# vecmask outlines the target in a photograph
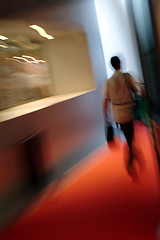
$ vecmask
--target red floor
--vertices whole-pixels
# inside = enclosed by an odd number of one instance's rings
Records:
[[[125,147],[120,138],[117,143],[117,147],[109,151],[106,145],[102,146],[90,155],[74,168],[67,173],[65,178],[61,180],[58,184],[52,184],[39,199],[30,208],[22,219],[16,223],[12,227],[2,234],[0,239],[5,240],[85,240],[115,240],[119,239],[128,240],[156,240],[156,231],[158,227],[160,212],[159,176],[158,174],[156,158],[153,146],[153,141],[147,129],[142,125],[136,123],[135,130],[136,153],[139,153],[139,161],[135,161],[135,166],[138,173],[129,175],[125,169],[124,156]]]

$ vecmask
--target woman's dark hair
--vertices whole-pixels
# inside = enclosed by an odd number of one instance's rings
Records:
[[[120,66],[120,60],[118,56],[113,56],[111,59],[111,65],[112,65],[114,69],[118,69]]]

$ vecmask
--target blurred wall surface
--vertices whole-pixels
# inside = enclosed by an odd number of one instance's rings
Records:
[[[153,22],[154,22],[154,18],[158,20],[158,19],[155,14],[156,13],[151,11],[151,1],[149,0],[143,1],[145,2],[135,0],[135,1],[130,0],[131,13],[133,16],[138,42],[140,55],[146,87],[151,106],[151,113],[153,116],[156,112],[160,112],[160,99],[159,94],[160,88],[160,84],[158,60],[158,48],[156,42],[157,37],[156,34],[155,28]]]
[[[101,144],[105,142],[104,129],[104,121],[102,109],[102,85],[107,76],[99,32],[94,4],[93,0],[71,1],[39,1],[35,0],[31,1],[22,1],[16,0],[9,3],[3,1],[0,11],[1,20],[23,20],[35,24],[38,22],[49,22],[66,26],[66,29],[73,29],[85,32],[88,44],[89,53],[94,76],[97,86],[96,90],[85,94],[24,115],[0,123],[0,159],[2,168],[0,170],[0,181],[3,181],[3,185],[6,189],[7,193],[4,197],[0,195],[0,210],[1,214],[0,225],[9,219],[27,203],[28,196],[26,188],[16,191],[18,189],[17,182],[22,183],[26,178],[20,175],[27,175],[26,164],[26,160],[32,164],[28,159],[31,153],[31,158],[36,155],[36,168],[39,163],[39,171],[42,172],[42,167],[53,170],[52,174],[53,176],[51,180],[53,180],[63,176],[64,172],[86,156]],[[43,156],[37,157],[36,150],[31,148],[40,144],[28,144],[31,151],[27,153],[27,160],[26,155],[21,152],[22,147],[19,152],[13,149],[17,144],[35,133],[41,129],[45,129],[46,137],[44,139],[42,149],[37,147],[37,152],[42,150]],[[31,176],[34,181],[36,174],[34,169],[32,165]],[[15,179],[15,186],[13,190],[13,179],[17,174],[20,176]],[[12,193],[9,191],[12,185]],[[12,166],[8,167],[9,161]],[[46,161],[40,163],[40,160]]]
[[[26,20],[32,22],[33,24],[37,21],[45,21],[59,23],[65,23],[70,28],[80,29],[86,33],[89,48],[89,52],[96,82],[97,88],[95,91],[60,103],[38,111],[27,114],[17,118],[0,123],[0,130],[1,134],[0,143],[0,151],[6,150],[34,133],[40,129],[46,129],[50,138],[52,154],[52,163],[53,165],[70,154],[76,151],[81,147],[89,145],[93,149],[92,145],[97,141],[97,145],[104,141],[103,125],[102,100],[102,86],[103,82],[106,77],[106,71],[99,32],[96,15],[94,4],[93,0],[79,1],[22,1],[18,1],[18,0],[11,3],[9,8],[7,2],[2,4],[1,19],[4,20]],[[101,142],[97,139],[100,138]]]
[[[94,0],[95,4],[96,11],[101,37],[104,54],[106,67],[109,78],[113,73],[113,69],[110,65],[110,57],[117,55],[121,58],[122,62],[122,70],[131,72],[135,77],[138,82],[139,78],[143,81],[143,75],[141,65],[138,48],[136,36],[132,18],[128,10],[126,0],[119,0],[121,1],[111,0],[106,1],[104,0]]]

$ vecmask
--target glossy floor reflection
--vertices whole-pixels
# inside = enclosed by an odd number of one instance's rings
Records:
[[[159,176],[155,152],[153,146],[153,141],[150,133],[146,127],[139,123],[135,123],[135,151],[137,154],[134,160],[134,168],[128,173],[125,162],[127,151],[126,145],[121,139],[117,139],[115,146],[109,150],[106,144],[102,146],[90,155],[74,168],[67,172],[64,179],[51,185],[27,211],[19,221],[1,235],[1,240],[38,240],[90,240],[94,239],[98,240],[114,240],[118,239],[129,240],[154,240],[158,239],[158,226],[160,214],[160,205]]]

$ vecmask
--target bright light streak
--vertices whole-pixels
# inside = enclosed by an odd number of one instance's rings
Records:
[[[29,27],[37,31],[41,36],[51,40],[52,39],[54,39],[54,37],[50,35],[47,34],[44,29],[36,25],[30,25]]]
[[[31,56],[22,55],[23,58],[29,58],[36,62],[36,63],[41,62],[46,62],[43,60],[38,60]]]
[[[0,47],[4,48],[8,48],[8,46],[2,45],[0,45]]]
[[[8,60],[16,61],[22,64],[23,63],[19,61],[19,60],[11,58],[5,58]]]
[[[45,63],[45,61],[43,60],[36,60],[37,62],[41,62]]]
[[[46,62],[44,60],[37,60],[36,59],[30,56],[25,56],[24,54],[23,57],[17,57],[17,56],[13,56],[14,59],[21,59],[24,60],[25,62],[27,62],[27,63],[35,63],[38,64],[39,62]],[[24,58],[27,57],[33,59],[33,61],[29,61],[28,59]],[[25,57],[24,57],[25,56]]]
[[[29,58],[35,61],[36,59],[34,57],[30,56],[22,55],[22,57],[27,58]]]
[[[13,56],[14,59],[21,59],[25,61],[26,62],[30,63],[30,61],[25,58],[21,57]]]
[[[0,40],[7,40],[8,38],[4,36],[0,35]]]

